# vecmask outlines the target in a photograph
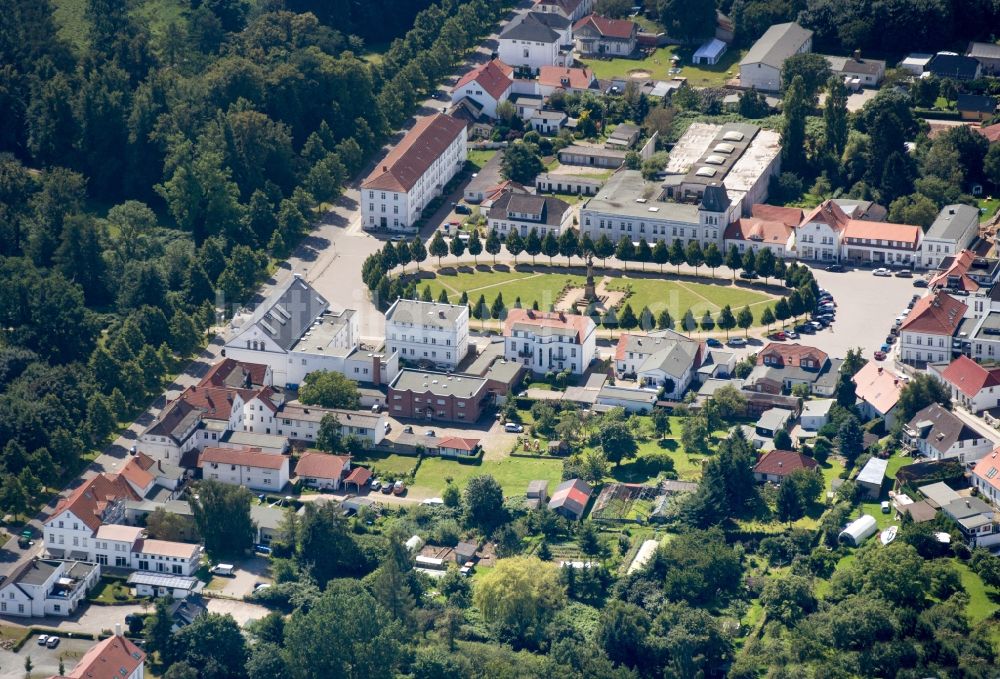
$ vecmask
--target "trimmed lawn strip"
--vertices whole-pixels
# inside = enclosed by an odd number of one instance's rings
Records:
[[[992,617],[1000,607],[1000,594],[995,588],[987,586],[977,574],[972,571],[968,565],[954,558],[953,565],[960,575],[962,584],[965,591],[969,595],[969,600],[966,611],[972,623],[977,623]]]
[[[729,73],[745,54],[745,50],[727,50],[718,64],[711,66],[695,65],[691,64],[691,57],[698,46],[694,46],[668,46],[659,48],[643,59],[620,58],[607,60],[598,59],[582,60],[584,64],[592,69],[598,78],[611,80],[616,77],[624,77],[633,72],[643,71],[649,73],[652,80],[670,80],[676,77],[686,78],[691,87],[721,87],[736,74]],[[669,72],[674,65],[672,58],[675,54],[679,59],[677,63],[681,70],[674,75]]]
[[[449,477],[459,488],[464,489],[469,479],[475,476],[486,474],[493,476],[501,485],[506,496],[524,495],[529,482],[536,479],[543,479],[549,482],[550,493],[562,481],[562,459],[508,458],[497,461],[460,461],[433,457],[423,459],[414,481],[414,487],[426,488],[439,495],[444,489]]]
[[[414,456],[368,452],[353,457],[353,463],[369,467],[375,477],[386,476],[409,476],[417,465],[418,458]]]

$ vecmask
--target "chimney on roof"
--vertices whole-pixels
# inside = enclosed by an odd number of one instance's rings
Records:
[[[122,635],[121,623],[116,623],[115,626],[115,636],[117,637],[121,637]]]
[[[878,374],[882,374],[883,370],[883,368],[882,366],[878,366],[877,371],[878,369]]]
[[[388,171],[388,167],[387,165],[383,165],[383,172],[387,172]]]

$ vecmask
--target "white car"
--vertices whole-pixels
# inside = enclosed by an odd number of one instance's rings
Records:
[[[524,430],[523,426],[517,423],[511,422],[507,422],[504,426],[505,431],[509,433],[522,433]]]
[[[45,646],[49,638],[48,635],[43,634],[38,636],[37,640],[37,644],[40,646]]]
[[[744,338],[735,337],[728,340],[728,344],[733,347],[741,347],[746,346],[747,342]]]
[[[889,269],[883,268],[877,268],[873,270],[873,275],[883,277],[889,277],[892,275]]]

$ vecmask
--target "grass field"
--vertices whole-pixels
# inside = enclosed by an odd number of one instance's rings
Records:
[[[551,490],[560,483],[562,471],[562,459],[507,458],[497,461],[464,461],[436,458],[426,458],[421,464],[414,481],[414,486],[428,489],[437,494],[444,490],[449,478],[460,488],[464,488],[471,477],[484,474],[492,475],[500,484],[507,496],[523,495],[529,482],[536,479],[546,479]]]
[[[985,222],[992,218],[1000,208],[1000,198],[988,196],[978,200],[978,206],[986,211],[981,214],[981,222]]]
[[[668,309],[675,320],[679,320],[690,308],[698,320],[706,310],[714,315],[728,303],[736,313],[745,305],[749,306],[757,319],[773,298],[765,293],[731,285],[720,277],[718,285],[660,278],[616,278],[608,286],[614,290],[632,290],[627,300],[637,314],[646,305],[655,314],[664,308]],[[558,273],[544,273],[525,271],[478,271],[453,274],[438,273],[437,277],[417,284],[420,291],[428,285],[435,300],[443,288],[453,303],[465,292],[473,303],[481,293],[490,305],[500,292],[509,307],[518,297],[523,307],[529,307],[536,301],[541,309],[546,309],[558,299],[566,285],[581,286],[585,283],[584,276]],[[490,260],[489,255],[479,258],[487,264]],[[547,258],[540,257],[539,264],[547,264]]]
[[[136,0],[132,5],[131,15],[146,25],[154,35],[161,33],[170,23],[182,21],[184,10],[189,8],[190,4],[184,0]],[[54,0],[54,15],[59,28],[60,37],[81,48],[87,44],[87,34],[90,28],[85,16],[86,0]]]
[[[1000,595],[995,588],[987,586],[978,575],[974,572],[964,563],[955,558],[953,565],[960,575],[962,584],[969,597],[969,601],[966,610],[971,622],[977,623],[990,617],[1000,608],[998,601]]]
[[[416,466],[417,458],[413,456],[409,456],[368,452],[354,457],[352,462],[369,467],[375,476],[385,475],[392,476],[405,476],[410,474]]]
[[[738,73],[737,65],[745,51],[728,51],[722,58],[719,64],[713,66],[691,65],[691,57],[697,47],[666,46],[658,49],[650,55],[642,59],[630,59],[626,58],[582,60],[585,64],[593,70],[598,78],[607,79],[626,76],[634,72],[642,71],[650,74],[650,79],[661,80],[669,80],[675,77],[687,78],[689,84],[694,87],[719,87]],[[675,63],[671,60],[675,54],[680,60],[676,63],[681,69],[680,73],[674,74],[668,73]]]
[[[498,149],[472,149],[468,151],[467,158],[468,163],[474,167],[473,172],[477,171],[483,167],[491,159],[498,153]]]

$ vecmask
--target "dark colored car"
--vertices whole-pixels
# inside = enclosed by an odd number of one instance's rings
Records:
[[[826,267],[826,271],[831,272],[841,272],[845,271],[844,265],[838,264],[832,264]]]
[[[709,347],[718,348],[722,348],[723,344],[720,340],[713,338],[707,338],[706,343]]]
[[[795,331],[804,334],[815,334],[816,330],[814,326],[807,324],[802,324],[795,326]]]
[[[919,288],[928,288],[928,281],[922,278],[918,278],[913,280],[913,286]]]
[[[472,214],[472,209],[466,205],[458,204],[455,207],[454,211],[458,214],[468,215]]]

